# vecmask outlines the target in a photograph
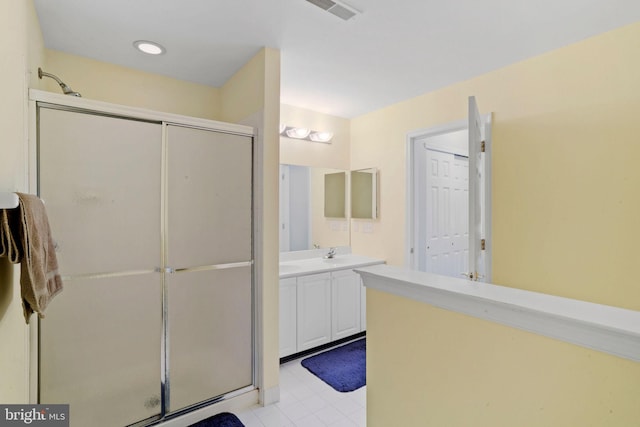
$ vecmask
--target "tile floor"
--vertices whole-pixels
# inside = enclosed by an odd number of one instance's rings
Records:
[[[266,407],[255,406],[236,414],[246,427],[366,427],[366,386],[352,392],[342,393],[336,391],[300,365],[301,358],[283,364],[280,368],[280,402]]]

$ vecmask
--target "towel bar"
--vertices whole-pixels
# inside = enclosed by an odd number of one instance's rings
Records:
[[[11,192],[0,192],[0,209],[12,209],[18,207],[19,201],[18,197],[15,193]]]

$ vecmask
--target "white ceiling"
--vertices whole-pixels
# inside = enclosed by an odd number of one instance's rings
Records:
[[[188,81],[219,87],[264,46],[281,49],[281,99],[283,103],[349,118],[440,88],[636,21],[640,20],[640,0],[344,0],[347,4],[363,12],[350,21],[344,21],[303,0],[35,0],[46,47]],[[153,40],[165,46],[168,53],[155,58],[135,51],[131,43],[140,39]]]

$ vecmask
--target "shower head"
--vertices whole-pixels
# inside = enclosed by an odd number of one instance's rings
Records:
[[[64,94],[77,97],[81,97],[80,93],[74,91],[57,77],[55,75],[45,72],[40,68],[38,68],[38,76],[41,80],[43,76],[45,76],[54,79],[60,86]]]

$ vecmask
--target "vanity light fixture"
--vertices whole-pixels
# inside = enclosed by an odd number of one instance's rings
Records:
[[[300,128],[283,125],[280,125],[280,135],[290,138],[311,141],[315,142],[330,143],[333,137],[333,132],[318,131],[312,130],[308,128]]]
[[[330,142],[333,137],[333,133],[331,132],[317,132],[315,131],[310,133],[309,137],[311,141],[318,142],[326,143]]]
[[[311,132],[311,130],[307,128],[287,128],[285,131],[286,135],[291,138],[298,139],[304,139],[308,137]]]
[[[140,51],[147,54],[152,55],[160,55],[166,52],[165,48],[159,44],[151,41],[142,40],[138,40],[133,43],[134,47]]]

